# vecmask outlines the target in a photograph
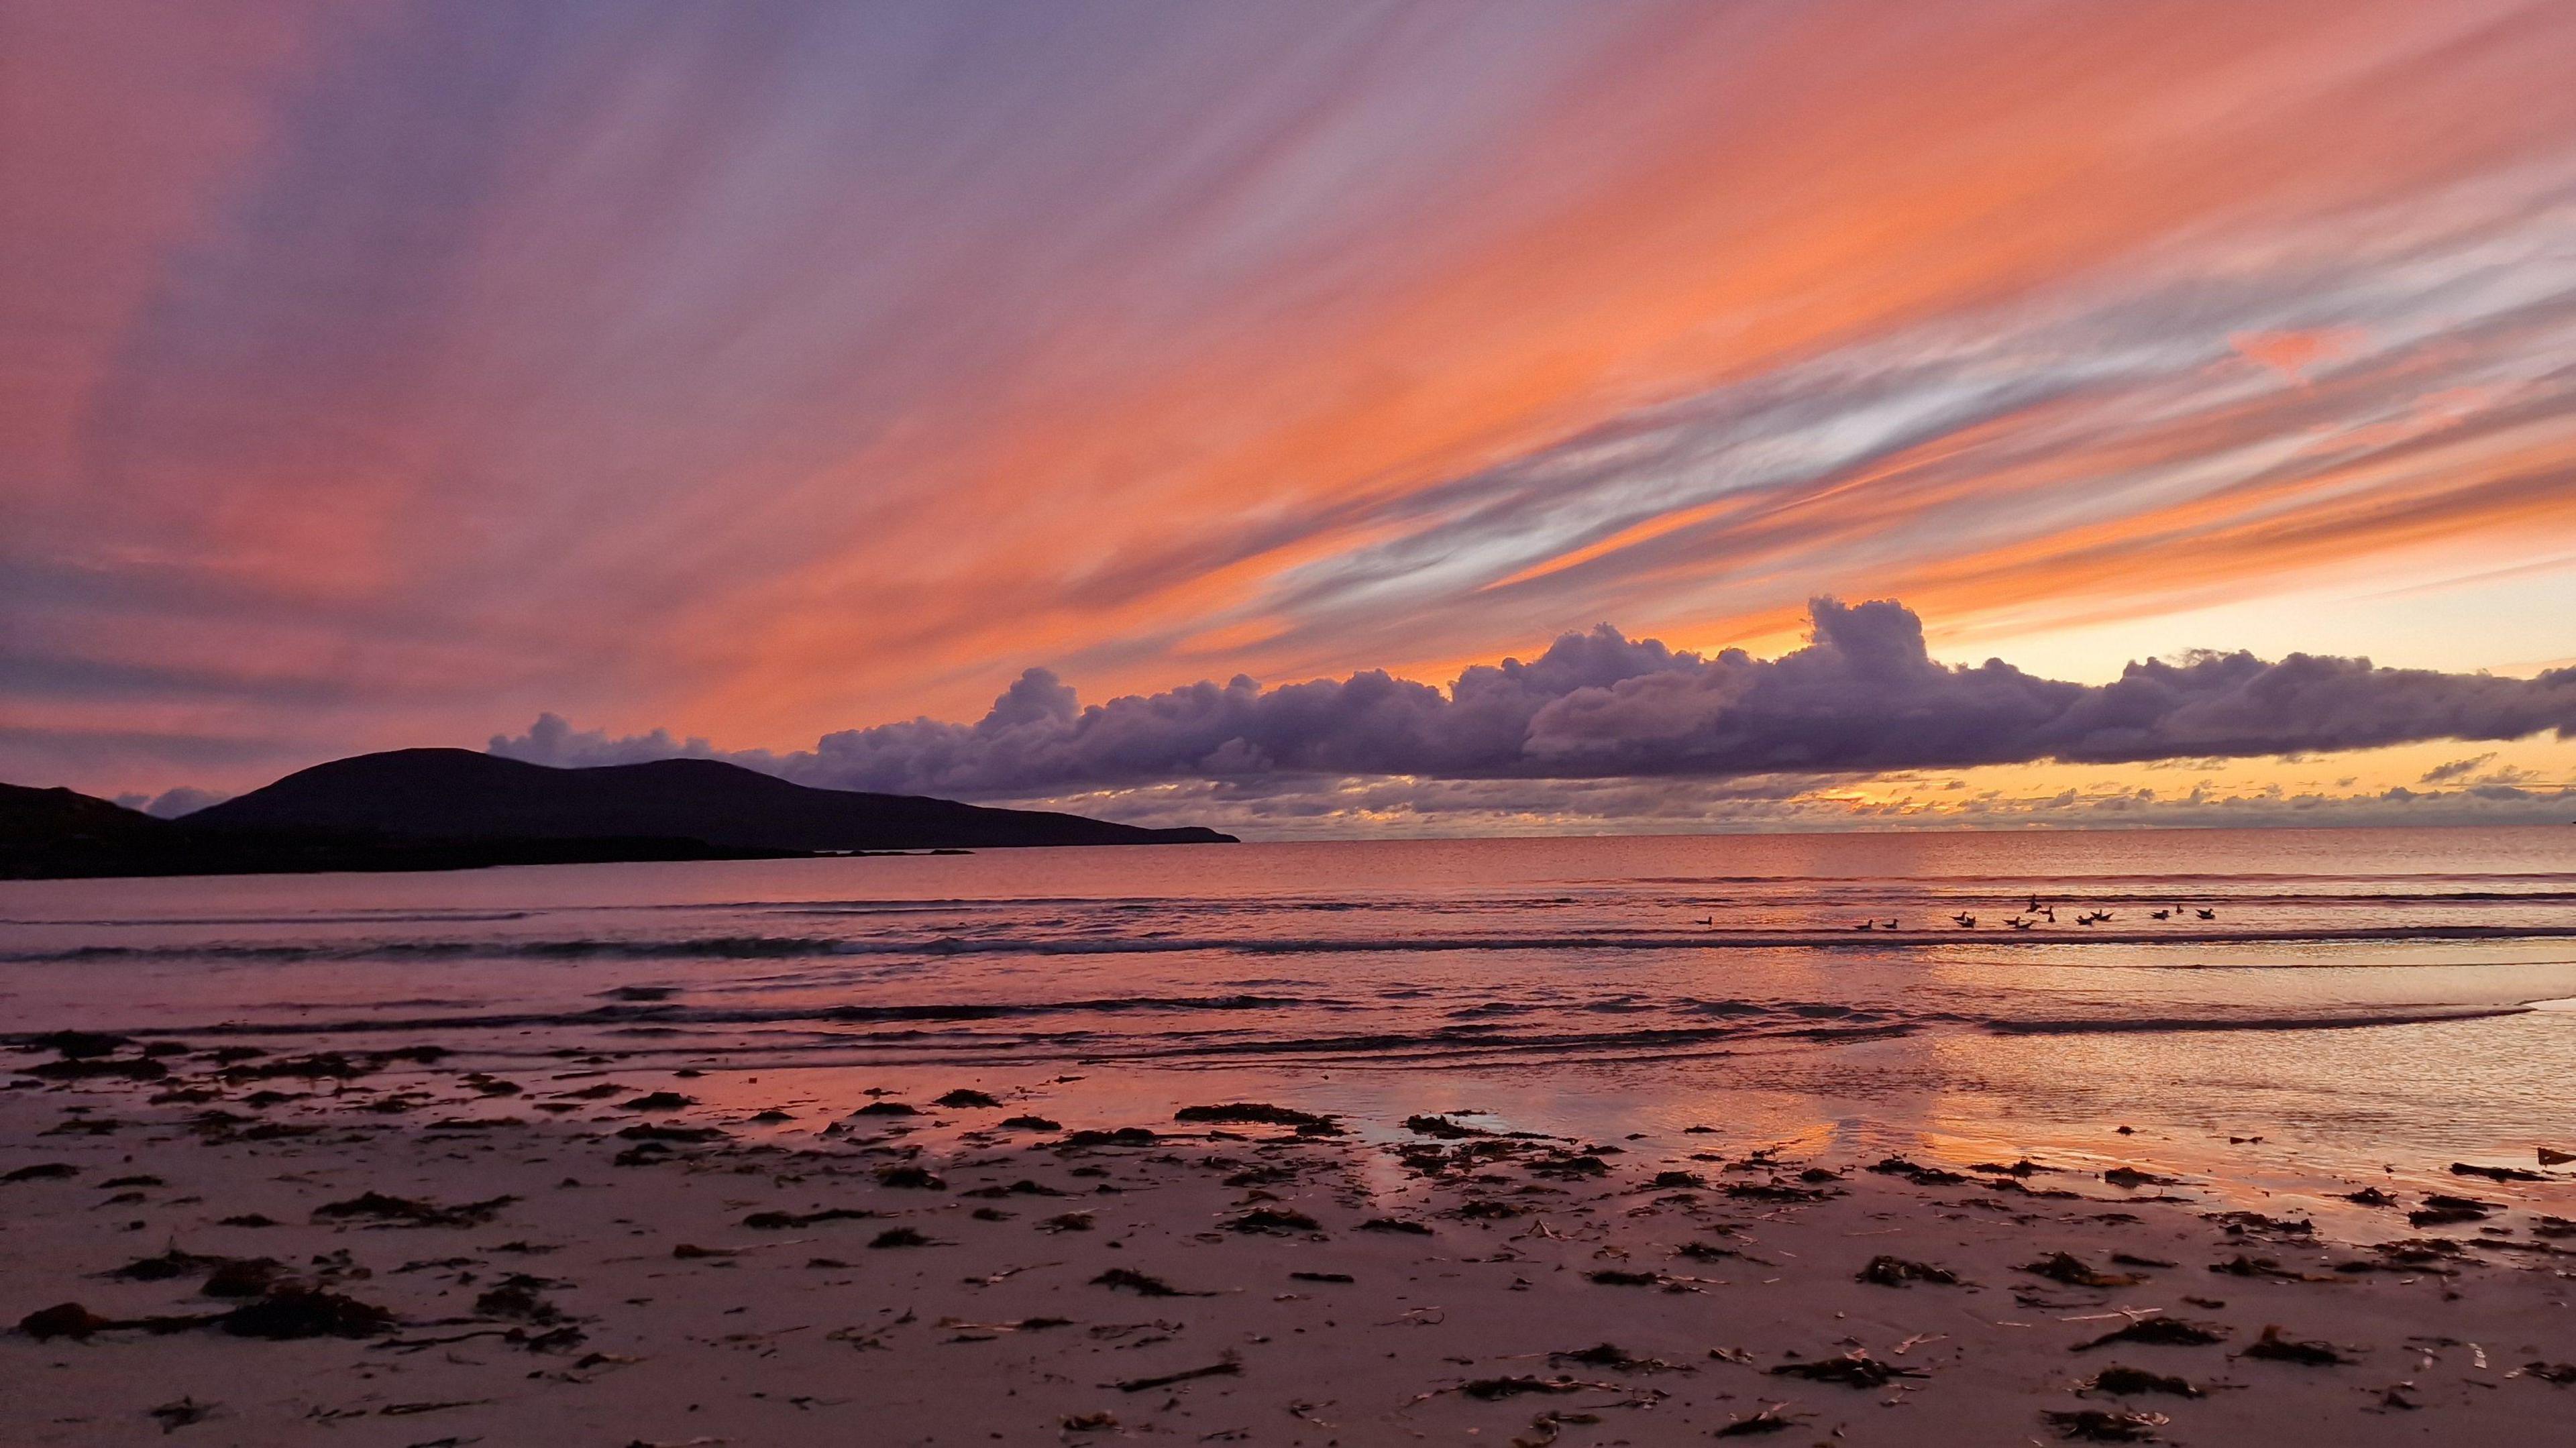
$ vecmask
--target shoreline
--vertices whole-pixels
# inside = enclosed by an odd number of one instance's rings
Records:
[[[0,1204],[11,1224],[0,1311],[10,1323],[67,1303],[119,1327],[0,1339],[0,1436],[17,1443],[448,1443],[1159,1442],[1648,1444],[1726,1434],[1775,1442],[2331,1441],[2357,1443],[2546,1439],[2576,1403],[2555,1367],[2576,1359],[2576,1175],[2513,1167],[2543,1180],[2409,1180],[2390,1203],[2301,1220],[2243,1185],[2155,1170],[2116,1186],[2089,1160],[1875,1152],[1850,1130],[1788,1143],[1728,1128],[1717,1096],[1704,1126],[1575,1140],[1472,1115],[1328,1119],[1287,1090],[1215,1120],[1174,1120],[1237,1099],[1179,1075],[1125,1081],[1129,1110],[1111,1120],[1071,1080],[961,1072],[944,1106],[917,1069],[894,1096],[849,1070],[844,1099],[766,1120],[746,1103],[763,1085],[569,1056],[487,1072],[445,1062],[192,1054],[149,1057],[167,1076],[39,1081],[0,1094]],[[352,1301],[352,1336],[242,1336],[238,1311]],[[2137,1320],[2200,1324],[2216,1341],[2075,1346]],[[2411,1225],[2428,1194],[2497,1204],[2482,1215]],[[133,1046],[66,1060],[148,1073]],[[1199,1084],[1221,1093],[1143,1106],[1141,1093]],[[200,1284],[229,1272],[245,1296],[208,1298]]]

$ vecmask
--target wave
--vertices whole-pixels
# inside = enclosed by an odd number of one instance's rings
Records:
[[[53,950],[0,954],[0,963],[69,963],[123,959],[202,959],[290,962],[383,959],[509,959],[513,958],[728,959],[776,958],[878,952],[860,943],[832,937],[794,937],[745,935],[672,940],[589,938],[541,940],[481,939],[337,941],[305,943],[218,943],[144,946],[86,945]]]
[[[1650,1052],[1660,1054],[1779,1041],[1825,1042],[1909,1035],[1927,1022],[1903,1021],[1834,1026],[1801,1026],[1767,1031],[1744,1027],[1674,1027],[1601,1032],[1506,1033],[1497,1027],[1453,1027],[1424,1031],[1398,1031],[1224,1041],[1143,1042],[1117,1049],[1085,1051],[1078,1059],[1089,1061],[1283,1057],[1394,1061],[1405,1064],[1457,1063],[1457,1058],[1524,1058],[1535,1055],[1572,1061]]]
[[[1181,916],[1258,917],[1266,915],[1389,913],[1413,916],[1474,915],[1571,907],[1647,909],[1707,908],[1820,909],[1958,906],[2010,908],[2012,902],[2034,894],[2070,909],[2080,906],[2157,907],[2177,901],[2243,910],[2294,906],[2563,904],[2576,900],[2576,885],[2556,876],[2532,888],[2502,888],[2482,879],[2483,889],[2367,889],[2387,881],[2352,880],[2348,889],[2321,885],[2311,877],[2291,877],[2311,888],[2295,890],[2242,889],[2252,876],[2224,876],[2201,881],[2120,882],[2117,888],[2042,883],[2025,889],[1989,880],[1932,881],[1843,878],[1747,882],[1771,886],[1799,884],[1822,888],[1711,895],[1601,887],[1580,895],[1498,896],[1440,899],[1401,893],[1378,897],[1063,898],[1022,897],[975,900],[739,903],[718,908],[771,917],[871,918],[947,914],[978,916],[1028,909],[1050,909],[1112,917],[1154,912]],[[2188,891],[2147,886],[2194,882],[2218,887]],[[1722,885],[1727,881],[1710,879],[1635,883]]]
[[[2540,940],[2576,938],[2576,923],[2425,924],[2211,930],[2042,932],[1801,930],[1601,931],[1570,933],[1337,937],[1186,936],[1156,932],[1129,936],[917,936],[899,939],[753,935],[666,939],[619,938],[399,940],[168,945],[87,945],[0,954],[0,963],[33,964],[179,959],[297,961],[481,959],[783,959],[838,956],[942,957],[976,955],[1068,956],[1199,953],[1242,955],[1381,954],[1494,951],[1821,949],[1891,951],[1977,947],[2025,949],[2065,947]]]
[[[2489,882],[2501,880],[2530,880],[2576,884],[2576,872],[2541,871],[2475,872],[2334,873],[2229,871],[2225,872],[2126,873],[2027,875],[1997,874],[1912,874],[1889,876],[1802,874],[1746,875],[1676,875],[1635,877],[1635,883],[1667,885],[1757,885],[1790,884],[1875,885],[1898,889],[1910,885],[1976,885],[2005,896],[2031,893],[2064,895],[2110,885],[2219,884],[2277,881],[2314,882],[2322,878],[2358,882]]]
[[[1419,1064],[1460,1064],[1461,1058],[1502,1059],[1542,1056],[1565,1061],[1730,1051],[1776,1044],[1850,1044],[1911,1036],[1928,1029],[1954,1025],[2005,1035],[2146,1034],[2221,1031],[2300,1031],[2433,1024],[2528,1014],[2529,1007],[2455,1008],[2431,1007],[2349,1014],[2230,1017],[2150,1017],[2037,1020],[1982,1019],[1950,1012],[1929,1012],[1901,1019],[1838,1007],[1804,1008],[1787,1004],[1770,1009],[1780,1016],[1840,1015],[1833,1025],[1791,1019],[1778,1024],[1648,1028],[1618,1031],[1519,1033],[1500,1026],[1457,1025],[1426,1031],[1292,1037],[1222,1043],[1190,1042],[1145,1044],[1113,1052],[1085,1052],[1083,1060],[1292,1057]]]
[[[1419,918],[1498,915],[1575,907],[1588,910],[1861,911],[2010,908],[2032,892],[2067,909],[2086,907],[2153,908],[2181,899],[2234,912],[2288,908],[2564,905],[2576,901],[2576,876],[2459,877],[2468,888],[2372,889],[2374,883],[2441,884],[2446,877],[2277,877],[2309,887],[2295,890],[2245,889],[2272,877],[2228,875],[2026,882],[1964,877],[1662,877],[1632,884],[1817,886],[1821,889],[1720,897],[1602,887],[1579,894],[1515,895],[1444,899],[1402,893],[1384,896],[1088,897],[1061,896],[587,905],[556,905],[537,910],[424,909],[401,908],[129,917],[0,917],[0,927],[138,929],[507,924],[543,915],[632,914],[733,914],[760,919],[890,919],[951,915],[977,920],[1032,910],[1056,911],[1051,922],[1099,921],[1105,928],[1132,928],[1133,917],[1146,912],[1187,919],[1257,920],[1266,916],[1392,913]],[[2195,890],[2148,888],[2188,883],[2235,887]],[[2506,880],[2531,880],[2534,888],[2503,888]]]
[[[1347,1008],[1351,1003],[1338,998],[1235,994],[1211,996],[1132,996],[1054,1001],[954,1002],[788,1007],[722,1007],[670,1002],[613,1003],[576,1010],[504,1012],[433,1016],[336,1018],[327,1020],[255,1021],[235,1020],[192,1026],[157,1025],[132,1029],[125,1033],[157,1038],[422,1033],[624,1026],[642,1024],[706,1027],[811,1023],[820,1025],[926,1021],[977,1021],[1077,1014],[1178,1013]]]
[[[523,911],[360,910],[354,912],[268,915],[234,915],[198,917],[158,916],[41,919],[0,917],[0,925],[31,927],[104,927],[127,928],[183,927],[304,926],[338,924],[374,925],[502,923],[527,919],[537,912]]]
[[[2524,1004],[2492,1007],[2418,1007],[2335,1014],[2226,1017],[2075,1018],[1995,1020],[1984,1023],[1984,1029],[1994,1034],[2029,1035],[2222,1032],[2226,1031],[2336,1030],[2440,1023],[2508,1017],[2532,1013],[2536,1006]]]
[[[1390,1012],[1336,995],[1234,994],[746,1006],[679,1001],[613,1002],[580,1008],[282,1020],[235,1019],[194,1026],[160,1023],[128,1033],[158,1039],[358,1040],[409,1037],[468,1052],[525,1053],[531,1032],[559,1047],[589,1038],[655,1043],[648,1048],[789,1068],[892,1062],[1250,1063],[1264,1061],[1385,1067],[1611,1062],[1720,1056],[1893,1041],[1929,1031],[1969,1031],[2001,1036],[2147,1035],[2250,1031],[2291,1032],[2447,1024],[2529,1014],[2533,1004],[2220,1013],[2013,1017],[1974,1011],[1815,1001],[1675,998],[1628,1003],[1655,1019],[1592,1026],[1563,1006],[1494,1002],[1441,1010],[1454,994],[1415,1011]],[[1323,1016],[1372,1012],[1355,1030],[1317,1030]]]

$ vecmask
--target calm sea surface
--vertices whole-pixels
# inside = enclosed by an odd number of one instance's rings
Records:
[[[510,1064],[609,1050],[639,1067],[702,1068],[710,1092],[828,1104],[868,1084],[1066,1077],[1064,1099],[1114,1118],[1124,1099],[1264,1090],[1368,1113],[1471,1106],[1542,1128],[1586,1132],[1709,1121],[1786,1136],[1865,1131],[2018,1143],[2087,1142],[2118,1121],[2171,1157],[2232,1146],[2247,1173],[2417,1169],[2466,1154],[2526,1162],[2537,1141],[2576,1148],[2576,828],[2184,832],[1538,839],[1011,851],[962,856],[558,867],[451,873],[0,884],[0,1009],[14,1030],[84,1025],[298,1049],[431,1042]],[[2023,931],[2034,899],[2057,916]]]

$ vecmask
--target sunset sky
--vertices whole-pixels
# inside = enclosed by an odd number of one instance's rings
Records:
[[[2570,818],[2575,745],[2576,624],[2576,6],[2514,3],[1364,4],[0,4],[0,779],[119,795],[233,791],[357,750],[446,743],[577,764],[695,748],[845,787],[911,787],[1268,834],[1931,824]],[[2331,720],[2210,663],[2136,741],[2066,722],[2128,696],[2080,690],[2192,650],[2355,657],[2421,674],[2341,675]],[[1571,632],[1598,654],[1501,710],[1507,736],[1467,738],[1467,697],[1402,693],[1345,727],[1372,685],[1262,693],[1377,670],[1444,690],[1472,666],[1539,659]],[[1938,750],[1917,726],[1800,752],[1888,704],[1974,726]],[[1204,706],[1224,714],[1144,746],[1108,732]],[[1742,734],[1762,700],[1791,711],[1768,744]]]

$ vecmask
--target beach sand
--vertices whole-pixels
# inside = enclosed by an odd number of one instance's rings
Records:
[[[1674,1135],[1586,1141],[1511,1134],[1478,1117],[1303,1120],[1298,1101],[1169,1100],[1120,1120],[1048,1120],[1057,1083],[991,1076],[871,1097],[777,1119],[689,1101],[709,1083],[591,1057],[490,1075],[430,1060],[139,1055],[131,1044],[85,1058],[32,1049],[0,1102],[0,1309],[20,1328],[0,1341],[0,1440],[11,1444],[708,1445],[1059,1443],[1663,1444],[1733,1437],[1776,1443],[2565,1443],[2576,1420],[2576,1180],[2457,1178],[2458,1220],[2416,1226],[2420,1187],[2316,1221],[2259,1212],[2224,1180],[2145,1181],[2051,1161],[1905,1159],[1739,1138],[1721,1116]]]

